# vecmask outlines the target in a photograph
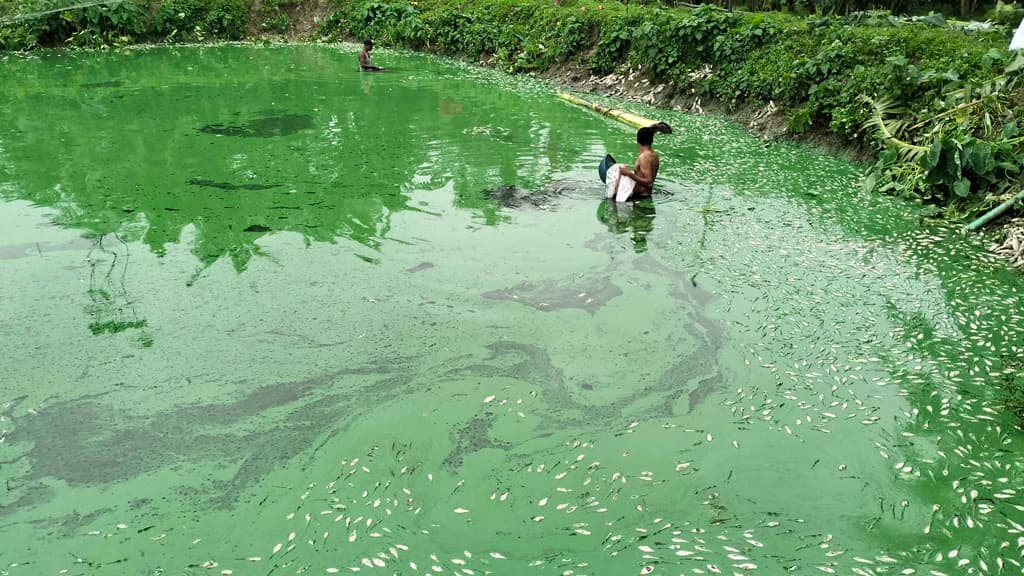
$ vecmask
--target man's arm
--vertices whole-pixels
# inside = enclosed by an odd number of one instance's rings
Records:
[[[638,183],[649,186],[653,185],[654,181],[651,164],[651,160],[646,156],[641,156],[638,160],[637,165],[637,169],[640,173],[639,174],[624,164],[619,173],[630,177]]]

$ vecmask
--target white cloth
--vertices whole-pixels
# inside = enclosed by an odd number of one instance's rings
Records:
[[[608,169],[606,176],[606,189],[605,196],[609,199],[614,198],[616,202],[626,202],[632,194],[636,185],[636,181],[628,176],[620,175],[621,164],[616,164]]]
[[[1020,50],[1024,49],[1024,21],[1022,21],[1015,33],[1009,48],[1012,52],[1012,50]]]

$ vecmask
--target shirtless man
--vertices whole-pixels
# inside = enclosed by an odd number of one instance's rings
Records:
[[[363,45],[365,46],[359,55],[359,59],[361,70],[366,71],[383,71],[384,68],[373,65],[370,54],[373,48],[373,41],[370,39],[365,39]]]
[[[650,198],[659,168],[660,162],[658,154],[652,149],[654,135],[657,130],[653,127],[646,127],[638,130],[637,135],[637,142],[639,154],[635,167],[631,169],[628,165],[621,165],[620,174],[631,178],[637,183],[630,199],[637,199]]]

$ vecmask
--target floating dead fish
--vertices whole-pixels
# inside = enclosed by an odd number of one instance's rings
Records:
[[[405,272],[411,273],[415,273],[431,269],[435,267],[433,263],[424,261],[415,266],[406,269]]]

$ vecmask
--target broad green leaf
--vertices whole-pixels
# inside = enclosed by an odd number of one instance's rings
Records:
[[[955,182],[953,186],[953,189],[956,194],[961,197],[967,197],[970,193],[970,189],[971,185],[970,180],[965,178],[961,178]]]
[[[1003,138],[1007,139],[1011,139],[1015,138],[1020,134],[1019,129],[1015,121],[1011,121],[1004,125],[1002,132]]]
[[[1005,68],[1005,73],[1012,73],[1024,67],[1024,51],[1017,51],[1016,56],[1012,62]]]
[[[1004,59],[1004,53],[1000,50],[996,48],[992,48],[982,57],[987,58],[993,61],[1000,61]]]
[[[942,142],[940,138],[936,138],[933,142],[928,153],[922,157],[922,167],[929,171],[933,169],[938,165],[941,158],[942,148]]]
[[[873,191],[876,185],[877,181],[877,173],[873,171],[864,178],[863,183],[863,192],[869,193]]]
[[[969,162],[976,173],[983,175],[987,174],[995,168],[995,161],[990,147],[987,143],[981,142],[976,142],[972,147],[969,158]]]

